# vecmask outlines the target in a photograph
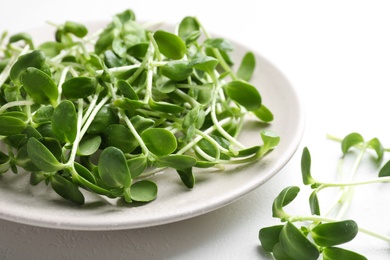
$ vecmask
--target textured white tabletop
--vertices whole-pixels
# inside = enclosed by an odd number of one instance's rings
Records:
[[[259,246],[258,233],[260,228],[279,223],[272,215],[271,208],[273,199],[286,186],[297,185],[302,187],[300,173],[300,157],[303,146],[308,146],[312,152],[313,172],[322,178],[334,174],[341,151],[337,143],[325,139],[327,133],[341,137],[353,131],[361,132],[366,138],[378,137],[385,145],[390,146],[390,18],[388,1],[302,1],[265,1],[261,0],[221,1],[200,0],[196,1],[172,0],[163,1],[151,0],[115,1],[69,0],[65,1],[41,0],[30,1],[14,0],[3,2],[1,6],[0,32],[7,30],[14,33],[42,25],[47,21],[58,23],[69,20],[82,22],[99,19],[108,20],[114,15],[128,8],[132,9],[140,20],[166,21],[177,24],[186,15],[196,15],[209,30],[236,40],[262,55],[282,71],[296,89],[305,107],[306,127],[301,145],[291,161],[270,181],[236,202],[218,210],[190,219],[166,225],[131,230],[111,231],[79,231],[47,229],[0,220],[0,259],[167,259],[273,259]],[[389,183],[356,189],[356,197],[346,215],[366,227],[390,235]],[[360,233],[355,240],[345,246],[366,255],[370,259],[390,259],[389,244]],[[294,204],[294,211],[307,213],[308,205],[303,194],[302,203]]]

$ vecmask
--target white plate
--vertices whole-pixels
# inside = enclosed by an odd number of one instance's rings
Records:
[[[258,162],[225,170],[197,174],[197,183],[193,189],[189,190],[183,185],[175,172],[167,171],[152,178],[157,182],[159,189],[158,198],[153,202],[140,206],[129,205],[115,200],[111,200],[85,192],[86,204],[82,206],[76,206],[64,200],[43,184],[34,187],[29,185],[29,174],[20,173],[16,175],[9,172],[0,176],[0,218],[20,223],[37,226],[61,229],[84,230],[111,230],[128,229],[153,226],[182,220],[200,215],[222,207],[240,198],[263,184],[279,171],[291,158],[299,145],[302,136],[304,125],[304,119],[301,105],[296,93],[293,88],[283,75],[270,63],[260,55],[256,55],[257,64],[252,83],[259,88],[263,101],[274,113],[275,119],[273,123],[264,127],[278,133],[282,140],[277,148]],[[259,122],[249,119],[240,138],[243,144],[253,145],[261,142],[258,129]],[[48,27],[30,31],[36,41],[42,41],[52,39],[52,29]],[[242,45],[233,42],[235,46],[235,60],[239,61],[247,49]],[[101,28],[105,24],[101,22],[94,22],[87,25],[91,31]]]

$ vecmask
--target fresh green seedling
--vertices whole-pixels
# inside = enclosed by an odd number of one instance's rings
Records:
[[[152,201],[157,197],[158,187],[150,176],[165,168],[172,168],[186,187],[193,188],[196,183],[196,175],[193,169],[217,167],[221,170],[223,165],[248,163],[258,160],[278,146],[279,138],[276,133],[259,128],[261,142],[251,147],[242,146],[238,138],[247,115],[251,113],[260,120],[267,123],[273,120],[273,113],[262,104],[263,99],[257,88],[250,83],[256,64],[256,56],[251,52],[246,53],[236,69],[231,54],[234,50],[233,44],[222,38],[213,38],[196,17],[187,16],[179,23],[177,33],[161,29],[152,31],[136,21],[134,12],[129,9],[115,16],[107,26],[97,33],[90,35],[85,25],[70,21],[55,26],[54,38],[35,47],[32,37],[25,33],[13,35],[7,41],[6,34],[2,34],[0,48],[0,138],[5,149],[0,154],[0,174],[11,170],[17,174],[20,167],[31,173],[30,183],[35,186],[43,182],[64,198],[78,204],[85,203],[83,192],[88,191],[110,198],[121,198],[129,203],[133,201],[144,203]]]
[[[390,237],[378,233],[361,227],[354,220],[342,218],[353,199],[353,187],[366,184],[390,182],[390,161],[381,164],[385,152],[389,150],[384,148],[378,138],[374,138],[368,141],[364,140],[363,136],[358,133],[350,133],[342,139],[332,136],[328,138],[340,142],[342,155],[341,166],[347,154],[357,154],[350,151],[358,151],[354,164],[348,174],[340,173],[343,182],[321,182],[315,178],[311,171],[312,165],[311,155],[307,147],[303,148],[301,159],[301,174],[303,184],[310,187],[312,191],[308,199],[311,215],[292,215],[284,208],[296,199],[300,191],[299,186],[292,186],[284,188],[275,199],[272,206],[272,216],[281,220],[284,224],[261,228],[259,232],[259,239],[263,249],[273,254],[276,259],[318,259],[320,255],[325,259],[352,259],[368,259],[359,253],[338,247],[353,240],[359,232],[364,233],[390,243]],[[371,160],[379,169],[378,178],[362,181],[356,181],[355,176],[366,153],[374,154],[375,160]],[[321,206],[318,194],[323,190],[331,188],[340,189],[334,202],[325,212]]]

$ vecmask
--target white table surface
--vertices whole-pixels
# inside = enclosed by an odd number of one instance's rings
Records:
[[[297,185],[303,188],[300,177],[300,157],[303,146],[308,146],[312,154],[313,164],[313,174],[323,179],[336,173],[337,160],[341,155],[339,145],[326,139],[326,133],[334,134],[341,137],[353,131],[361,132],[367,138],[378,137],[385,145],[390,146],[390,117],[389,113],[390,83],[390,2],[377,0],[363,1],[265,1],[261,0],[221,1],[199,0],[195,1],[171,0],[164,1],[138,0],[129,1],[115,0],[108,1],[76,0],[59,1],[39,0],[30,1],[14,0],[2,2],[0,16],[0,32],[7,30],[12,33],[43,25],[48,21],[59,23],[69,19],[80,22],[99,19],[109,19],[115,14],[129,8],[136,12],[138,20],[166,21],[177,24],[186,15],[196,15],[209,30],[239,41],[266,58],[283,72],[298,92],[305,108],[306,126],[301,145],[289,163],[267,183],[236,202],[213,212],[176,223],[132,230],[110,231],[83,231],[59,230],[36,227],[0,220],[0,259],[203,259],[273,259],[259,247],[258,230],[265,226],[280,223],[270,215],[273,198],[286,186]],[[357,197],[346,215],[368,228],[390,235],[389,184],[382,184],[356,190]],[[390,259],[389,245],[363,234],[345,246],[358,251],[371,259]],[[303,193],[302,203],[294,204],[292,211],[308,213],[308,204]]]

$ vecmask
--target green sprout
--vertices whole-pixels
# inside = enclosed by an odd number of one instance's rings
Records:
[[[376,183],[390,182],[390,161],[382,165],[384,154],[389,149],[385,149],[377,138],[367,141],[358,133],[350,133],[342,139],[328,135],[329,139],[340,142],[342,155],[340,162],[341,166],[347,154],[354,150],[358,151],[355,160],[348,173],[340,172],[341,182],[325,182],[317,180],[311,173],[311,155],[307,147],[303,148],[301,159],[301,171],[303,184],[310,187],[312,191],[309,197],[309,204],[311,215],[291,215],[284,208],[294,200],[301,190],[297,185],[284,188],[273,202],[272,209],[273,217],[280,219],[283,224],[261,228],[259,232],[259,239],[263,249],[273,254],[276,259],[318,259],[321,254],[323,259],[368,259],[359,253],[345,249],[339,246],[354,239],[359,232],[366,234],[390,243],[390,237],[381,234],[359,226],[354,220],[344,218],[345,213],[352,202],[354,186],[365,185]],[[378,177],[369,180],[355,181],[356,174],[366,153],[374,154],[374,163],[379,169]],[[334,201],[325,212],[321,207],[318,194],[323,190],[332,188],[339,189]]]
[[[268,123],[273,120],[273,113],[264,105],[260,92],[249,82],[257,62],[252,52],[247,53],[236,67],[231,56],[234,46],[225,39],[212,37],[196,17],[185,17],[180,23],[176,33],[161,29],[152,31],[136,21],[134,14],[130,9],[114,16],[113,21],[96,34],[90,35],[86,26],[69,20],[61,25],[50,24],[56,28],[53,39],[36,46],[29,34],[23,33],[11,36],[7,42],[5,33],[1,39],[0,50],[0,139],[4,148],[0,155],[0,173],[13,172],[18,174],[20,167],[31,174],[30,182],[34,186],[42,182],[52,186],[54,191],[64,198],[78,204],[85,203],[82,189],[111,198],[121,198],[128,202],[149,202],[157,198],[158,184],[148,177],[165,168],[176,169],[177,176],[187,188],[193,188],[196,182],[194,168],[221,168],[225,165],[250,163],[259,160],[278,145],[279,137],[273,132],[259,128],[261,143],[252,147],[245,147],[238,139],[246,117],[250,113],[263,122]]]

